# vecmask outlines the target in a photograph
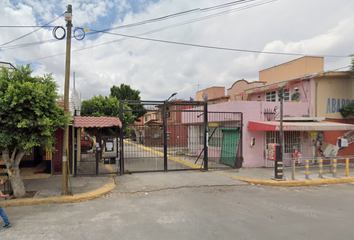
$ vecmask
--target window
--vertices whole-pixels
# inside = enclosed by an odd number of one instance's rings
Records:
[[[284,89],[284,101],[290,101],[290,91],[286,89]]]
[[[218,128],[209,127],[208,130],[208,138],[210,138],[208,144],[209,147],[222,147],[222,141],[223,135],[222,131]],[[202,145],[204,144],[204,133],[205,131],[204,126],[199,126],[199,144]]]
[[[275,91],[271,91],[273,92],[267,92],[266,95],[266,101],[269,102],[276,102],[277,98],[277,92]]]
[[[148,121],[148,117],[146,115],[145,118],[145,122]]]
[[[267,92],[266,95],[266,101],[269,102],[278,102],[279,100],[279,95],[278,97],[279,91],[273,91],[271,92]],[[284,101],[289,101],[290,99],[290,94],[289,90],[285,89],[284,90]]]
[[[302,141],[301,132],[297,131],[285,131],[283,132],[284,144],[284,153],[294,153],[294,149],[295,147],[301,151],[302,151]],[[270,132],[266,132],[266,142],[267,146],[269,143],[279,143],[279,132],[277,131],[268,131]]]
[[[211,137],[209,141],[209,146],[216,147],[222,147],[222,144],[223,134],[220,128],[209,128],[209,137]]]
[[[155,116],[155,119],[158,120],[159,120],[159,116],[158,112]]]

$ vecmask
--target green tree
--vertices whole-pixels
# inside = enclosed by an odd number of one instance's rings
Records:
[[[97,96],[93,96],[90,100],[86,100],[82,101],[81,116],[104,116],[119,117],[119,101],[117,98],[110,95],[109,97],[104,97],[101,95]],[[126,105],[123,105],[123,109],[126,110],[123,115],[123,119],[120,119],[122,123],[131,123],[135,120],[130,108]],[[98,137],[97,129],[84,129],[91,135]],[[105,135],[109,135],[114,133],[112,128],[107,128]],[[128,130],[122,129],[126,132]]]
[[[54,144],[56,140],[55,133],[58,128],[63,128],[65,123],[69,121],[67,116],[64,115],[64,111],[57,105],[58,94],[57,93],[57,85],[51,74],[46,74],[42,77],[31,77],[32,71],[29,65],[18,67],[17,71],[10,72],[3,67],[0,77],[0,149],[8,171],[9,177],[14,193],[14,197],[23,197],[26,193],[24,184],[20,175],[19,164],[24,155],[30,153],[34,147],[38,147],[47,148],[48,150],[55,151]]]
[[[339,110],[339,111],[342,115],[344,117],[354,116],[354,102],[352,102],[348,104],[344,107],[340,109]]]
[[[132,89],[129,85],[125,85],[123,82],[119,87],[115,86],[111,87],[110,91],[112,96],[116,97],[119,100],[135,100],[139,101],[141,100],[140,96],[140,92],[141,91]],[[131,105],[130,107],[132,108],[134,117],[135,119],[133,120],[137,120],[142,116],[144,116],[147,112],[143,105],[139,104],[135,104],[137,105]]]
[[[346,117],[354,116],[354,102],[351,102],[344,107],[340,109],[339,108],[339,112],[343,115],[341,116]],[[352,58],[350,66],[351,76],[353,79],[354,77],[354,58]],[[350,56],[354,57],[354,54],[350,55]]]

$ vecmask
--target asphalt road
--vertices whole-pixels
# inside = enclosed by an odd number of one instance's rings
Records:
[[[353,220],[354,220],[353,205],[354,193],[352,184],[345,184],[316,187],[304,187],[294,188],[255,186],[235,183],[228,185],[209,185],[195,184],[191,186],[179,186],[159,188],[142,188],[130,189],[129,181],[121,181],[111,193],[100,198],[81,203],[69,204],[55,204],[40,206],[30,206],[8,207],[5,210],[12,223],[12,227],[8,229],[0,229],[1,240],[12,239],[148,239],[246,239],[253,240],[260,239],[264,240],[285,239],[317,239],[321,240],[332,239],[353,239],[354,235]],[[149,180],[149,174],[140,178],[145,179]],[[132,182],[138,180],[131,177]]]

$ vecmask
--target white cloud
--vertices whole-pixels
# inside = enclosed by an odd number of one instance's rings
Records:
[[[127,39],[110,34],[88,35],[81,42],[72,38],[71,72],[75,72],[76,88],[84,100],[99,94],[107,96],[112,86],[123,83],[140,90],[142,99],[153,100],[164,100],[174,92],[179,93],[176,97],[186,99],[194,97],[196,90],[214,86],[223,86],[227,89],[238,79],[258,80],[258,71],[297,58],[296,56],[287,56],[215,50],[133,39]],[[150,38],[204,45],[253,50],[315,54],[340,55],[348,55],[354,52],[353,46],[354,34],[353,17],[350,9],[354,9],[354,4],[351,0],[326,1],[314,0],[302,1],[280,0],[272,3],[168,29],[144,36]],[[143,1],[113,0],[98,1],[23,1],[19,4],[15,1],[6,0],[0,3],[0,14],[3,25],[36,25],[48,22],[65,12],[67,4],[73,3],[73,25],[96,29],[104,29],[147,20],[191,9],[208,7],[231,1],[206,0],[202,1],[177,0]],[[13,50],[0,49],[0,61],[7,61],[14,64],[54,55],[59,56],[38,60],[40,64],[35,70],[36,74],[41,75],[46,72],[52,72],[59,85],[63,89],[65,66],[65,55],[57,55],[65,52],[65,40]],[[171,26],[215,13],[211,12],[203,13],[197,12],[163,21],[130,28],[118,29],[111,32],[131,35],[135,35],[157,29]],[[41,29],[35,33],[8,45],[14,45],[54,39],[51,34],[52,29]],[[34,30],[25,28],[4,29],[0,37],[0,45]],[[332,69],[348,65],[350,58],[325,58],[325,69]],[[66,25],[62,17],[52,24],[59,25]]]

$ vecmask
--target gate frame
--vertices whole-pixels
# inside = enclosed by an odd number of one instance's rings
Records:
[[[185,170],[183,169],[168,169],[168,156],[167,152],[168,148],[167,141],[167,105],[191,105],[196,106],[203,107],[203,111],[199,110],[188,110],[191,112],[202,112],[203,116],[204,134],[204,147],[203,168],[204,172],[209,170],[208,157],[208,117],[208,113],[219,113],[219,112],[208,112],[208,101],[188,101],[170,102],[166,100],[164,101],[154,101],[132,100],[119,100],[120,108],[119,118],[123,120],[123,113],[128,110],[124,110],[123,105],[125,104],[129,106],[136,104],[146,105],[151,104],[159,105],[163,104],[162,112],[163,128],[163,144],[164,166],[164,172],[171,171]],[[243,146],[242,142],[243,132],[243,112],[226,112],[228,113],[235,113],[240,114],[240,124],[239,154],[235,156],[235,161],[234,166],[230,166],[233,168],[241,168],[243,163]],[[128,125],[123,122],[123,126],[120,129],[120,152],[119,156],[120,166],[120,174],[124,174],[125,170],[124,147],[124,135],[123,131],[124,127]],[[163,171],[161,170],[153,170],[149,171],[137,171],[140,172],[150,172]],[[184,169],[187,170],[199,170],[197,169]],[[220,114],[225,113],[225,112],[220,112]]]

